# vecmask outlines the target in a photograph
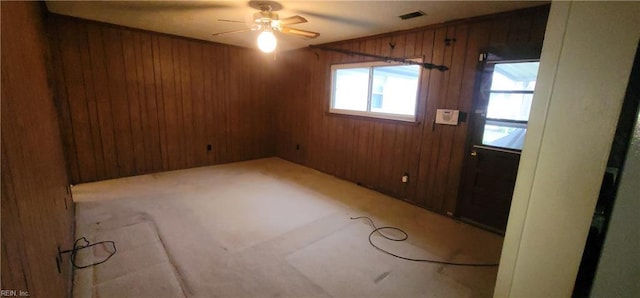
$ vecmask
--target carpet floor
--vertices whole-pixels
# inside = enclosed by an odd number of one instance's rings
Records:
[[[109,240],[114,241],[118,252],[105,263],[74,271],[73,297],[491,297],[495,283],[497,267],[462,267],[406,261],[384,254],[369,245],[368,238],[371,228],[367,221],[349,219],[356,216],[369,216],[380,226],[400,227],[410,235],[406,242],[391,242],[374,235],[373,242],[402,256],[458,262],[494,263],[499,260],[503,238],[499,236],[317,171],[275,157],[243,162],[110,180],[73,186],[73,194],[76,205],[76,236],[95,242]],[[98,245],[77,253],[76,263],[81,265],[104,260],[110,251],[109,247]]]

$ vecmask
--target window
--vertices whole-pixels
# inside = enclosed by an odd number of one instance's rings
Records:
[[[486,145],[510,149],[521,150],[523,145],[526,133],[530,109],[538,71],[539,62],[518,62],[514,63],[495,63],[490,90],[488,90],[489,98],[483,136],[482,141],[483,145]]]
[[[367,63],[332,65],[332,88],[330,112],[344,114],[365,116],[406,121],[415,121],[416,106],[421,66],[382,62],[371,62]]]

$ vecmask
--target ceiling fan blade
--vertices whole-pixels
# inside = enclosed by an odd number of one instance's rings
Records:
[[[111,7],[119,9],[133,9],[150,12],[155,11],[178,11],[197,10],[201,11],[205,9],[221,9],[232,8],[236,6],[226,3],[214,3],[199,1],[153,1],[155,2],[147,1],[113,1],[107,4]]]
[[[349,25],[361,27],[371,27],[377,24],[367,21],[361,20],[357,20],[341,16],[322,13],[311,11],[298,9],[293,11],[311,17],[324,19],[329,21],[338,22],[344,23]]]
[[[320,33],[309,31],[303,30],[287,27],[281,27],[280,31],[283,33],[288,34],[301,36],[307,38],[314,38],[319,37]]]
[[[303,17],[298,15],[294,15],[296,16],[289,17],[282,19],[279,20],[280,25],[285,25],[283,26],[295,24],[305,23],[308,21]]]
[[[223,19],[219,19],[216,21],[226,22],[241,23],[245,24],[244,23],[246,22],[242,21],[233,20]]]
[[[239,33],[244,32],[253,31],[253,29],[244,29],[240,30],[229,31],[223,32],[210,34],[213,36],[217,36],[229,34],[235,33]]]

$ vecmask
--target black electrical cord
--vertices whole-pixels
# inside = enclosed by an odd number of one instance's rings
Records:
[[[77,269],[81,269],[90,267],[101,264],[105,262],[111,258],[117,251],[114,241],[103,241],[92,243],[85,238],[87,237],[81,237],[76,240],[72,249],[70,250],[60,251],[59,254],[70,253],[70,259],[73,267]],[[76,259],[77,252],[83,249],[103,244],[107,244],[111,244],[113,249],[110,253],[104,260],[86,265],[77,265],[75,261]],[[80,245],[79,243],[81,240],[84,241],[84,245]]]
[[[373,228],[371,232],[368,237],[369,242],[371,246],[384,253],[400,259],[417,262],[423,262],[455,266],[482,267],[494,267],[500,265],[496,263],[460,263],[443,261],[427,259],[419,259],[406,257],[398,255],[381,248],[372,242],[372,236],[377,233],[384,238],[388,240],[395,241],[404,241],[408,239],[408,234],[403,230],[399,228],[395,227],[388,226],[380,227],[376,227],[376,226],[371,218],[364,216],[357,217],[351,217],[350,220],[363,219],[367,219]],[[401,233],[403,236],[395,238],[386,235],[381,232],[383,230],[393,230]]]

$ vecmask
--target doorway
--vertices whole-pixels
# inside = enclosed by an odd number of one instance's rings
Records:
[[[506,59],[496,54],[486,53],[482,57],[474,102],[474,110],[470,118],[470,135],[467,146],[467,151],[456,215],[462,219],[503,234],[505,230],[515,184],[520,156],[526,134],[529,116],[539,65],[539,56],[534,58]]]

